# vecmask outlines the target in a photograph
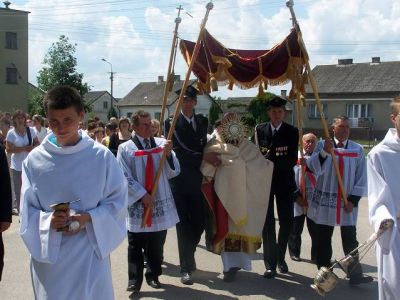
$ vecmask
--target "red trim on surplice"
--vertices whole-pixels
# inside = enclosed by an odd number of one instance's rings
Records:
[[[358,158],[358,153],[352,152],[343,152],[335,150],[334,151],[339,160],[339,172],[342,179],[343,181],[344,165],[344,157]],[[338,225],[340,224],[341,216],[341,199],[342,199],[339,185],[338,183],[337,194],[337,206],[336,217],[336,221]]]
[[[154,182],[154,164],[152,154],[161,153],[163,149],[159,147],[149,150],[139,150],[134,152],[134,156],[136,157],[143,156],[147,156],[146,166],[145,173],[145,188],[147,192],[147,193],[151,194]],[[150,227],[151,227],[152,223],[152,208],[150,207],[146,207],[145,206],[143,218],[146,214],[146,211],[149,210],[149,215],[146,222],[145,226]]]

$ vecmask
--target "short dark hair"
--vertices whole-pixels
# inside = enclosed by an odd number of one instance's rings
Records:
[[[132,123],[134,126],[138,126],[139,124],[139,119],[141,118],[145,118],[150,117],[150,114],[147,112],[143,110],[137,110],[132,116]]]
[[[333,118],[332,122],[332,126],[334,126],[337,122],[342,121],[349,121],[349,118],[348,117],[343,115],[340,115],[338,116],[334,118]]]
[[[114,123],[107,123],[105,126],[106,129],[113,130],[115,131],[117,129],[117,125]]]
[[[47,115],[49,109],[65,109],[70,107],[74,107],[78,113],[82,112],[84,109],[83,99],[82,98],[77,90],[69,86],[56,86],[48,91],[44,99],[44,109]]]

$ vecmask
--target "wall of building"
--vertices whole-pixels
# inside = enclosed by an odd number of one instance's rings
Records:
[[[9,9],[0,9],[1,16],[0,21],[0,111],[13,111],[16,109],[22,109],[27,112],[28,106],[28,13],[16,11]],[[18,84],[6,84],[6,67],[17,68],[18,80]],[[17,49],[6,49],[6,32],[17,32]]]

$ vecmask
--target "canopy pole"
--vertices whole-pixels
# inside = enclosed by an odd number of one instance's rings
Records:
[[[185,92],[189,82],[190,75],[196,60],[199,53],[201,41],[203,34],[204,29],[208,19],[209,14],[214,5],[210,1],[206,6],[206,13],[200,27],[200,31],[198,37],[194,50],[191,57],[190,63],[188,69],[177,103],[173,119],[168,133],[167,140],[171,140],[174,132],[176,123],[179,115]],[[151,194],[152,198],[155,196],[158,186],[159,179],[166,159],[166,153],[164,150],[162,156],[155,178]],[[146,206],[144,214],[141,225],[143,229],[147,222],[151,208]]]
[[[170,56],[165,86],[164,88],[162,105],[160,118],[159,135],[160,136],[162,135],[163,129],[164,118],[167,100],[168,94],[170,90],[171,80],[173,84],[173,82],[174,78],[170,78],[172,77],[171,71],[173,67],[172,67],[175,61],[174,59],[175,53],[176,55],[178,29],[179,25],[181,22],[180,13],[182,9],[182,8],[181,4],[177,9],[178,9],[178,14],[176,19],[175,20],[175,26],[174,33],[172,41]]]
[[[317,106],[321,117],[321,122],[323,127],[324,133],[326,139],[330,139],[328,127],[323,110],[323,109],[319,95],[316,82],[314,77],[312,74],[311,68],[309,62],[309,58],[302,36],[299,24],[298,24],[293,8],[294,5],[293,0],[286,1],[286,6],[289,8],[292,18],[293,25],[296,30],[298,34],[298,42],[305,59],[307,73],[311,84],[316,101]],[[340,174],[338,163],[335,156],[334,149],[331,149],[330,154],[332,156],[332,160],[338,182],[339,187],[341,192],[345,207],[347,206],[348,202],[341,175]]]

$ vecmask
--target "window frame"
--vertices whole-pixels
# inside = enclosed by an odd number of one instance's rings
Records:
[[[17,50],[18,48],[18,37],[16,32],[6,32],[5,37],[5,48],[8,49],[13,50]]]
[[[18,83],[18,72],[17,68],[13,67],[6,67],[6,78],[5,82],[6,84],[10,84],[17,85]]]

